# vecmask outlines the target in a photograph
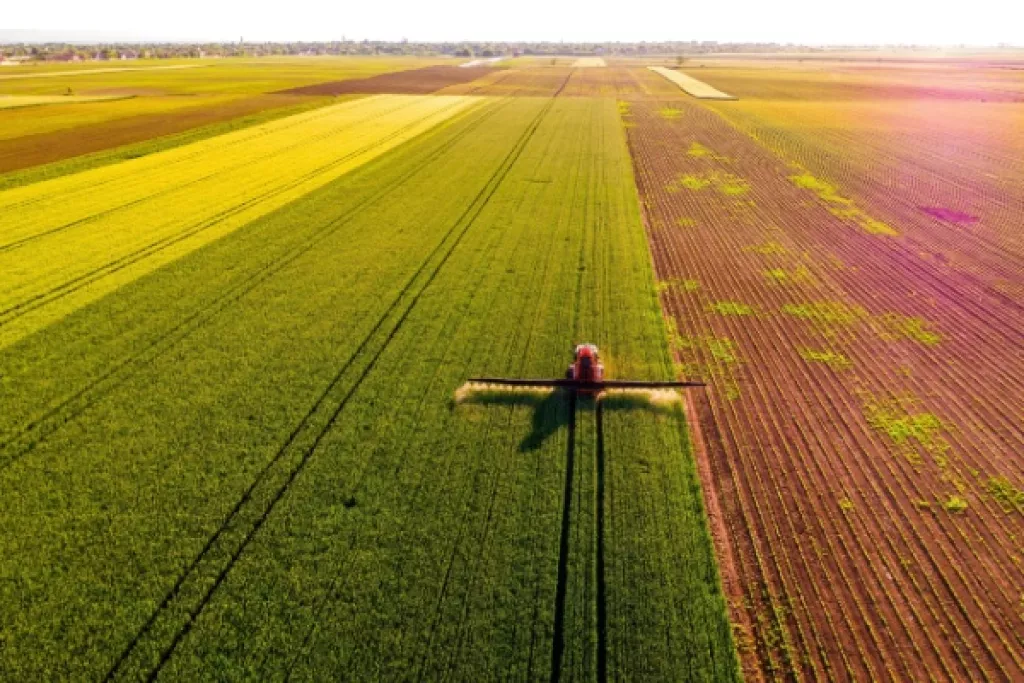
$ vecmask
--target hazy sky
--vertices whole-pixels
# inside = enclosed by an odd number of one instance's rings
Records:
[[[329,40],[338,38],[437,41],[458,39],[580,41],[692,40],[796,42],[813,44],[892,43],[991,45],[1002,43],[1024,45],[1024,0],[709,0],[697,2],[646,0],[591,1],[559,0],[468,1],[464,0],[407,0],[350,2],[346,0],[174,0],[156,3],[137,0],[49,0],[4,3],[1,29],[36,29],[87,32],[137,39],[224,40]]]

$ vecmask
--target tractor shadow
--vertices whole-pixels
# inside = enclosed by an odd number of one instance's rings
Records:
[[[527,452],[539,448],[549,438],[563,428],[573,428],[575,424],[575,411],[595,412],[598,408],[605,411],[623,411],[642,410],[664,415],[681,414],[681,400],[676,392],[626,391],[606,392],[598,398],[581,394],[577,394],[575,402],[570,392],[559,390],[533,390],[493,388],[460,389],[451,407],[466,405],[524,407],[532,409],[531,429],[519,444],[519,452]]]

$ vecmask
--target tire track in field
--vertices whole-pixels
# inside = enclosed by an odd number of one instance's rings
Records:
[[[565,608],[568,585],[568,571],[570,544],[571,518],[575,457],[575,439],[577,396],[575,391],[570,391],[569,396],[566,459],[566,477],[563,495],[563,505],[559,547],[559,557],[557,571],[556,596],[554,619],[554,628],[551,655],[551,683],[558,683],[561,679],[561,664],[565,647],[564,627],[565,619]]]
[[[168,248],[185,241],[250,208],[287,192],[319,175],[370,152],[401,136],[427,119],[445,112],[461,104],[457,102],[446,108],[429,113],[390,134],[344,156],[340,157],[264,194],[259,195],[216,214],[184,232],[171,235],[107,263],[93,270],[64,282],[47,291],[42,292],[0,311],[0,329],[27,314],[84,288],[105,277],[129,267]]]
[[[603,403],[598,396],[595,407],[596,413],[596,585],[597,649],[597,683],[607,682],[607,657],[608,653],[607,630],[607,589],[605,571],[605,458],[603,418]]]
[[[41,415],[34,418],[19,430],[9,431],[0,442],[0,473],[31,452],[54,433],[74,420],[101,399],[133,376],[137,371],[153,362],[263,283],[344,227],[366,207],[372,205],[398,190],[497,112],[502,106],[494,106],[483,111],[480,116],[456,137],[452,138],[387,186],[369,196],[311,235],[303,242],[285,251],[281,258],[260,268],[249,277],[224,290],[206,306],[194,312],[148,345],[140,352],[118,363],[84,387],[65,397]]]
[[[188,633],[234,565],[303,469],[361,384],[373,369],[410,314],[504,180],[552,106],[553,99],[542,108],[486,183],[420,266],[409,279],[369,333],[335,375],[324,391],[248,488],[220,525],[105,675],[104,681],[135,677],[139,674],[124,670],[128,661],[143,645],[143,640],[158,626],[157,621],[189,586],[185,585],[187,580],[198,575],[220,540],[246,511],[246,504],[264,492],[256,490],[273,472],[305,435],[312,442],[306,447],[298,447],[297,461],[277,488],[269,490],[270,500],[255,515],[234,550],[224,549],[229,555],[209,586],[201,589],[196,605],[186,608],[185,622],[172,633],[166,647],[155,644],[159,651],[158,661],[144,678],[150,681],[155,680],[181,641]],[[341,393],[323,427],[312,426],[318,413],[326,411],[335,393]],[[365,353],[372,354],[362,370],[356,370],[356,360]],[[386,333],[385,327],[407,298],[408,303]],[[346,389],[341,389],[350,369],[357,375]],[[427,275],[428,268],[438,253],[441,257]],[[371,342],[382,335],[379,345],[371,351]],[[414,287],[425,273],[425,280],[418,288]]]

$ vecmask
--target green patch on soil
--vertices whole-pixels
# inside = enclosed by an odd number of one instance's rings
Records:
[[[883,335],[890,339],[907,338],[928,346],[933,346],[939,344],[943,336],[931,329],[932,323],[923,318],[907,316],[895,313],[886,313],[876,319],[885,331]]]
[[[683,115],[684,111],[671,107],[664,107],[658,111],[659,116],[669,121],[673,121],[679,118]]]
[[[814,283],[815,279],[808,268],[803,264],[791,270],[787,270],[784,268],[773,268],[764,270],[763,273],[767,281],[772,284],[782,285],[795,284],[807,284]]]
[[[734,342],[727,338],[710,335],[706,336],[683,336],[676,333],[670,337],[673,348],[685,360],[679,369],[683,376],[694,378],[704,378],[718,391],[723,394],[730,400],[734,400],[740,396],[739,385],[733,375],[733,368],[741,362],[739,353]]]
[[[697,221],[695,219],[686,217],[682,217],[676,220],[676,224],[681,227],[688,228],[694,227],[697,225]]]
[[[867,312],[862,307],[833,301],[821,301],[802,304],[787,304],[782,307],[782,311],[788,315],[808,320],[816,324],[824,326],[850,326],[867,316]]]
[[[987,491],[996,501],[1004,511],[1008,513],[1013,512],[1024,513],[1024,488],[1016,487],[1006,476],[997,476],[987,479],[985,486]]]
[[[682,174],[667,187],[672,191],[683,189],[694,191],[701,191],[711,187],[723,196],[735,197],[745,195],[750,189],[748,181],[734,174],[716,171],[701,173],[688,173]]]
[[[727,161],[728,158],[715,152],[711,149],[697,142],[692,142],[687,151],[688,156],[696,158],[704,158],[719,161]]]
[[[679,177],[678,182],[680,186],[686,189],[697,191],[702,190],[712,185],[712,180],[708,177],[698,174],[684,174]]]
[[[699,281],[693,279],[672,278],[659,281],[656,286],[659,293],[671,290],[686,292],[693,292],[700,289],[700,285]]]
[[[868,398],[864,404],[864,413],[870,426],[886,435],[895,446],[906,455],[913,464],[920,464],[920,458],[916,450],[918,446],[931,455],[940,468],[944,468],[947,463],[948,442],[941,435],[951,428],[934,413],[917,410],[916,403],[913,398],[879,401]]]
[[[729,301],[722,301],[711,304],[707,307],[708,310],[722,315],[739,316],[744,316],[754,314],[754,308],[746,304]]]
[[[783,245],[776,241],[767,241],[760,244],[745,247],[744,250],[762,255],[784,255],[789,253],[788,249]]]
[[[789,180],[798,187],[814,192],[821,200],[829,205],[828,210],[837,217],[845,221],[853,223],[869,234],[895,236],[899,234],[893,227],[871,216],[855,204],[853,200],[840,194],[836,187],[804,171],[798,174],[789,176]]]
[[[958,514],[966,511],[968,507],[968,501],[960,495],[954,494],[948,497],[942,504],[943,508],[949,512]]]
[[[707,347],[716,361],[723,364],[734,364],[738,362],[738,357],[735,350],[734,342],[726,338],[707,337],[705,340]]]
[[[798,187],[810,190],[823,200],[832,203],[847,205],[853,204],[852,200],[842,196],[834,186],[806,172],[800,174],[789,176],[789,180]]]
[[[822,363],[835,370],[845,370],[852,367],[852,363],[846,355],[832,350],[818,350],[807,348],[799,349],[800,357],[809,362]]]

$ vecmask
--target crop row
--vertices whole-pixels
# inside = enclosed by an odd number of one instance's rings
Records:
[[[971,675],[1000,680],[1018,672],[1016,598],[1003,577],[1020,575],[1012,521],[984,489],[985,473],[1017,472],[1009,455],[1021,446],[1013,428],[1013,355],[997,320],[983,332],[973,302],[956,302],[935,275],[913,260],[904,236],[871,234],[832,210],[836,204],[790,179],[800,173],[702,107],[680,101],[662,104],[633,102],[626,117],[658,275],[664,282],[662,304],[677,326],[675,344],[682,363],[709,376],[715,385],[704,422],[717,503],[723,508],[735,568],[727,581],[735,610],[753,634],[746,646],[746,665],[776,675],[789,671],[813,677],[907,677],[923,666],[931,677],[953,679]],[[984,387],[964,373],[966,358],[985,359],[994,366]],[[970,497],[970,512],[964,516],[941,509],[953,494]],[[671,106],[684,112],[668,119],[658,112]]]

